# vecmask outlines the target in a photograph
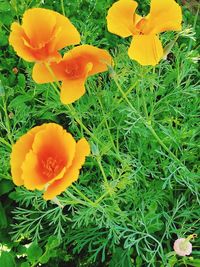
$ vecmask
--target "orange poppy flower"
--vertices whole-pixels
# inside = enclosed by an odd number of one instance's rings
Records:
[[[112,59],[110,55],[107,51],[95,47],[90,45],[82,45],[74,48],[65,54],[62,60],[58,63],[52,63],[49,65],[54,75],[50,72],[48,68],[42,64],[38,64],[34,66],[32,76],[34,81],[38,83],[46,83],[56,81],[62,81],[61,90],[61,102],[65,104],[69,104],[75,101],[81,97],[85,92],[85,87],[84,85],[87,78],[89,76],[108,70],[108,65],[112,65]]]
[[[11,25],[11,31],[9,39],[9,43],[12,45],[18,56],[28,61],[33,62],[43,62],[56,61],[61,59],[61,55],[57,52],[66,46],[73,45],[80,43],[80,35],[76,29],[71,23],[69,19],[58,13],[54,11],[46,9],[40,8],[33,8],[26,11],[23,16],[22,21],[22,25],[16,22]]]
[[[61,126],[54,123],[49,123],[35,127],[23,136],[13,145],[12,150],[10,164],[11,162],[11,173],[13,178],[13,182],[18,186],[23,185],[30,190],[34,190],[36,189],[45,191],[43,197],[47,200],[52,199],[63,191],[75,181],[78,179],[80,169],[85,161],[85,157],[89,155],[90,151],[89,145],[85,138],[80,139],[76,144],[76,142],[70,133],[66,132]]]
[[[135,13],[138,3],[132,0],[119,0],[109,9],[107,17],[107,22],[108,30],[113,33],[118,35],[124,38],[130,36],[134,36],[128,51],[129,57],[137,61],[142,65],[155,65],[159,62],[163,55],[163,48],[158,36],[159,33],[170,30],[177,31],[181,30],[182,12],[180,6],[173,0],[151,0],[150,13],[146,17],[142,17]]]

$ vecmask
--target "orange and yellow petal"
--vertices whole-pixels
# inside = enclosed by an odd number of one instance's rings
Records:
[[[77,169],[72,169],[67,172],[66,173],[63,178],[54,182],[50,185],[48,187],[44,193],[43,198],[46,200],[51,200],[55,197],[60,194],[64,191],[65,191],[67,187],[68,187],[74,182],[78,179],[79,175],[79,170]]]
[[[26,134],[21,137],[20,138],[12,147],[11,158],[10,156],[11,172],[13,180],[14,183],[19,186],[24,184],[24,182],[22,178],[22,165],[28,152],[31,150],[32,146],[35,136],[41,129],[45,128],[45,123],[43,126],[39,126],[35,127],[32,129]]]
[[[30,190],[34,190],[36,189],[40,190],[44,189],[45,185],[47,182],[42,174],[39,170],[39,160],[36,154],[31,150],[27,155],[26,153],[26,157],[22,165],[22,178],[24,182],[24,186],[28,189]]]
[[[140,64],[144,66],[149,65],[155,66],[159,62],[163,55],[163,50],[162,45],[159,39],[156,35],[135,35],[132,40],[131,45],[128,51],[128,54],[130,58],[135,60]]]
[[[112,65],[112,58],[111,56],[106,50],[95,47],[91,45],[82,45],[74,48],[65,54],[63,58],[63,63],[65,62],[66,69],[70,69],[70,67],[75,70],[75,71],[77,75],[77,69],[80,73],[80,76],[88,75],[93,75],[98,73],[103,72],[108,70],[108,66]],[[61,63],[57,64],[60,65]],[[66,70],[65,73],[67,72]]]
[[[61,161],[64,166],[62,166],[67,168],[71,166],[75,153],[76,145],[76,143],[74,139],[71,134],[66,132],[60,125],[53,123],[48,123],[45,129],[39,132],[35,135],[35,138],[32,147],[33,151],[37,156],[39,159],[43,160],[49,157],[56,158],[59,162]]]
[[[31,8],[33,9],[29,9],[24,13],[22,21],[22,26],[27,36],[29,37],[31,46],[36,48],[40,48],[46,44],[50,41],[52,37],[53,31],[56,25],[56,12],[47,9],[39,8]]]
[[[42,63],[35,63],[35,64],[32,71],[32,77],[35,82],[40,84],[45,83],[53,82],[57,80],[56,76],[54,75],[53,71],[53,69],[51,73],[48,68],[45,64],[45,63],[40,62]],[[49,64],[49,68],[51,68],[50,66]],[[47,62],[46,64],[48,64]]]
[[[25,160],[22,166],[22,172],[23,170],[22,178],[24,182],[24,186],[28,189],[31,190],[41,190],[45,189],[48,185],[49,184],[53,183],[54,181],[62,179],[66,171],[66,167],[61,168],[59,172],[49,180],[41,171],[40,167],[42,158],[41,160],[33,151],[30,151],[26,156]]]
[[[80,139],[77,143],[76,146],[75,156],[72,163],[72,168],[76,169],[80,169],[84,163],[85,161],[85,157],[89,155],[90,153],[90,148],[89,144],[85,138]]]
[[[181,7],[174,1],[176,0],[152,0],[151,3],[150,12],[148,16],[146,17],[147,19],[147,23],[145,28],[144,31],[145,34],[153,34],[160,33],[166,31],[177,31],[181,30],[182,26],[181,27],[182,17],[182,12]]]
[[[79,173],[79,169],[81,168],[85,161],[85,157],[89,155],[90,151],[90,147],[89,144],[85,138],[82,138],[77,142],[75,156],[72,165],[66,172],[66,173],[62,179],[56,181],[50,185],[48,187],[43,196],[45,200],[50,200],[52,199],[64,191],[74,182],[78,179]]]
[[[58,13],[56,13],[56,22],[55,37],[52,43],[51,48],[52,49],[60,50],[66,46],[79,44],[81,40],[79,32],[77,30],[73,24],[71,23],[69,19]]]
[[[81,59],[87,63],[92,63],[92,67],[90,71],[88,71],[88,75],[93,75],[98,73],[103,72],[108,70],[108,66],[111,66],[112,64],[112,58],[111,56],[106,50],[102,49],[89,45],[83,45],[76,47],[71,51],[73,56],[76,57],[80,57],[80,61]]]
[[[78,79],[64,80],[61,87],[60,98],[62,103],[65,104],[70,104],[74,102],[80,98],[81,96],[85,94],[85,87],[84,82],[85,84],[85,78],[80,78],[82,79]]]
[[[27,41],[27,37],[23,29],[18,23],[14,22],[11,26],[11,32],[9,38],[9,42],[10,44],[14,49],[18,56],[30,62],[35,61],[35,57],[31,49],[31,48],[26,45]]]
[[[109,10],[108,12],[107,19],[107,23],[108,31],[115,34],[125,38],[126,37],[130,36],[134,33],[135,29],[135,11],[138,5],[136,1],[130,0],[120,0],[116,2],[115,2]]]

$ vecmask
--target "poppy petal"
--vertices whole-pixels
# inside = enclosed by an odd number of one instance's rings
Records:
[[[90,153],[90,148],[89,144],[85,138],[81,138],[77,143],[76,145],[76,149],[75,156],[72,163],[72,168],[79,169],[80,169],[82,165],[83,165],[85,161],[85,157],[89,155]]]
[[[57,20],[55,32],[55,38],[53,42],[52,43],[52,47],[51,47],[54,51],[54,49],[59,50],[65,47],[66,46],[79,44],[81,40],[80,35],[76,28],[75,27],[70,21],[69,19],[60,14],[56,12],[56,18]]]
[[[61,179],[54,182],[50,185],[49,185],[44,193],[43,198],[46,200],[50,200],[52,199],[63,192],[64,191],[65,191],[67,187],[68,187],[74,182],[78,179],[79,175],[79,170],[77,169],[72,169],[69,171],[67,171],[66,175]]]
[[[22,21],[22,26],[26,34],[29,38],[31,41],[32,46],[36,48],[36,47],[39,48],[39,46],[42,46],[49,42],[52,36],[54,28],[56,25],[56,12],[47,9],[39,8],[31,8],[33,9],[29,9],[24,13]]]
[[[182,11],[180,6],[173,0],[167,0],[163,1],[157,0],[152,0],[151,3],[150,12],[148,16],[146,17],[147,19],[147,24],[144,30],[144,33],[149,34],[153,34],[160,33],[162,32],[171,30],[172,31],[177,31],[181,30],[182,15]]]
[[[32,77],[35,82],[40,84],[45,83],[53,82],[57,80],[56,77],[57,79],[57,77],[50,73],[45,64],[41,62],[42,63],[35,63],[34,67],[33,65]]]
[[[30,62],[35,61],[35,58],[31,49],[31,48],[26,45],[26,38],[27,38],[23,29],[18,23],[14,22],[11,26],[11,32],[9,38],[9,42],[12,46],[19,57],[21,57]]]
[[[65,104],[70,104],[79,99],[85,92],[85,88],[84,84],[85,82],[85,78],[81,78],[81,79],[64,80],[62,84],[61,89],[60,98],[62,103]]]
[[[71,166],[73,158],[75,153],[76,143],[74,139],[71,134],[65,131],[61,126],[54,123],[48,123],[46,126],[45,130],[38,132],[35,137],[34,142],[32,146],[33,152],[38,155],[39,158],[43,158],[44,159],[47,155],[51,155],[56,156],[59,160],[61,159],[65,162],[64,166],[67,168]],[[52,142],[52,140],[56,140],[56,142]]]
[[[131,45],[128,51],[129,56],[130,58],[135,60],[140,64],[144,66],[149,65],[155,66],[160,60],[162,58],[163,54],[163,50],[162,45],[159,39],[156,35],[135,35],[132,40]]]
[[[22,169],[23,173],[22,174],[22,178],[24,182],[24,185],[27,189],[32,190],[39,189],[37,190],[42,190],[47,182],[39,171],[39,161],[37,155],[31,151],[26,155],[26,156],[25,160],[22,165]]]
[[[43,195],[44,199],[48,200],[53,199],[53,198],[61,193],[74,182],[78,179],[79,174],[79,170],[82,166],[85,161],[85,157],[89,155],[90,151],[90,148],[88,143],[86,139],[82,138],[77,142],[75,156],[71,167],[66,172],[66,173],[62,179],[56,181],[49,186]]]
[[[68,133],[59,125],[52,123],[47,123],[45,129],[38,132],[35,136],[31,151],[27,154],[22,167],[23,174],[22,175],[24,182],[25,187],[31,190],[37,189],[41,190],[48,184],[62,178],[67,168],[71,166],[75,155],[76,143],[73,137]],[[56,142],[52,142],[53,139]]]
[[[81,59],[86,61],[86,63],[92,63],[92,66],[90,70],[88,68],[88,75],[93,75],[98,73],[103,72],[108,70],[108,66],[112,65],[112,58],[111,56],[106,50],[95,47],[91,45],[83,45],[76,47],[71,51],[74,57],[80,57]]]
[[[107,23],[108,31],[118,35],[125,38],[132,35],[135,29],[134,30],[135,18],[135,11],[138,5],[136,1],[130,0],[120,0],[113,4],[111,8],[109,9],[107,17]]]
[[[38,127],[38,126],[31,129],[28,133],[24,135],[13,145],[10,160],[11,168],[11,172],[13,179],[13,181],[17,186],[25,184],[22,178],[22,170],[21,168],[26,156],[32,146],[35,136],[39,131],[46,127],[45,123],[43,126]]]

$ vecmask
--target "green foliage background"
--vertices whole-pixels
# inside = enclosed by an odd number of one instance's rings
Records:
[[[200,266],[199,238],[194,240],[192,257],[178,257],[173,254],[173,242],[179,237],[185,237],[192,233],[200,234],[199,207],[200,200],[198,167],[199,145],[198,109],[199,105],[199,76],[197,60],[199,47],[198,42],[187,36],[181,36],[166,60],[162,60],[155,68],[141,66],[127,57],[127,50],[130,40],[115,36],[107,31],[105,18],[108,9],[114,1],[108,0],[63,0],[65,12],[82,35],[82,44],[91,44],[110,51],[114,59],[114,70],[89,78],[87,82],[87,93],[74,104],[76,115],[60,103],[58,96],[49,84],[41,85],[35,84],[31,77],[32,65],[18,58],[8,41],[11,23],[16,20],[20,20],[25,10],[32,7],[42,7],[51,9],[62,13],[62,1],[16,0],[7,1],[0,0],[0,159],[0,250],[1,248],[0,266],[36,266],[40,263],[44,266],[107,266],[111,267],[152,266]],[[41,197],[41,193],[28,191],[24,188],[14,187],[10,174],[9,157],[12,143],[34,126],[47,122],[55,122],[60,124],[78,139],[84,135],[89,141],[93,151],[83,168],[79,180],[74,186],[67,189],[59,198],[60,202],[66,206],[62,209],[53,203],[44,201]],[[200,31],[197,19],[199,8],[194,1],[182,6],[184,18],[183,28],[193,27],[192,31],[198,39]],[[162,141],[179,160],[175,160],[160,144],[144,124],[141,118],[152,125]],[[169,32],[161,35],[162,42],[164,46],[175,37],[175,33]],[[138,1],[140,5],[139,11],[145,15],[149,9],[149,1]],[[137,112],[129,106],[118,89],[116,79]],[[81,120],[93,134],[93,138],[80,126],[75,118]],[[82,191],[90,200],[80,195]],[[16,74],[13,68],[19,69]]]

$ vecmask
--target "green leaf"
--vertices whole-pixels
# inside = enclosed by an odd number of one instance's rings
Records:
[[[46,247],[46,251],[45,252],[42,256],[39,261],[43,264],[48,262],[51,257],[55,257],[56,255],[56,250],[54,250],[55,248],[59,246],[60,242],[58,238],[54,236],[52,236],[48,238],[48,241],[45,247]]]
[[[60,242],[58,238],[54,236],[50,236],[48,239],[48,241],[46,245],[47,250],[48,249],[52,249],[59,246]]]
[[[127,250],[123,250],[122,248],[117,248],[114,253],[113,252],[112,258],[110,262],[109,267],[122,267],[126,266],[127,267],[131,267],[133,266],[133,262],[132,262],[130,254],[131,254],[131,251]]]
[[[28,262],[24,262],[19,266],[22,267],[30,267],[30,264]]]
[[[33,242],[27,250],[27,254],[28,260],[32,263],[36,262],[40,258],[42,254],[42,250],[39,246],[37,242],[35,242],[37,241]]]
[[[0,12],[6,12],[10,11],[11,8],[9,3],[7,2],[0,2]]]
[[[0,46],[3,46],[7,45],[8,41],[8,37],[7,36],[4,32],[4,31],[0,29]]]
[[[16,265],[15,261],[13,257],[10,252],[3,251],[1,252],[0,261],[0,266],[5,267],[15,267]]]
[[[26,80],[25,75],[20,73],[18,76],[18,86],[22,89],[24,89],[26,84]]]
[[[5,94],[5,90],[3,85],[0,79],[0,96],[4,96]]]
[[[185,260],[185,263],[191,265],[189,266],[198,267],[200,266],[200,259],[187,259],[189,260]]]
[[[0,229],[8,227],[7,226],[7,218],[3,207],[0,201]]]
[[[0,181],[0,196],[9,192],[14,188],[14,185],[11,181],[3,179],[4,180]]]

